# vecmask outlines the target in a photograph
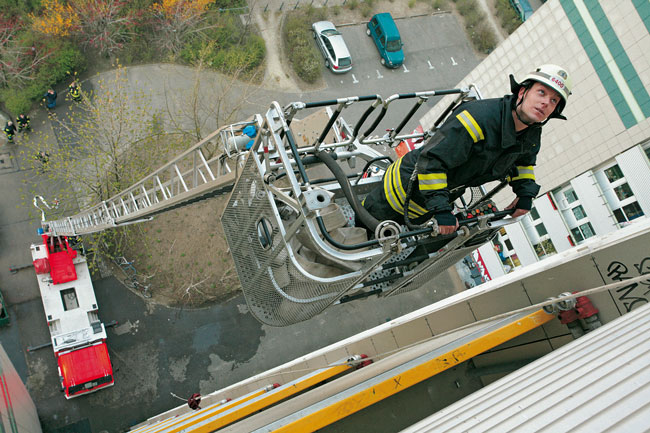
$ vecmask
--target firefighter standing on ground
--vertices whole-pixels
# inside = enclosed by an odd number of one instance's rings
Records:
[[[385,174],[381,186],[373,190],[365,199],[363,205],[375,218],[382,220],[388,219],[403,223],[404,205],[411,177],[412,181],[408,217],[414,224],[422,224],[433,216],[437,221],[440,234],[450,234],[458,230],[458,221],[452,213],[452,202],[461,195],[465,187],[482,185],[488,182],[505,178],[516,169],[517,174],[509,178],[509,183],[517,197],[506,209],[514,208],[513,218],[524,215],[531,209],[533,198],[538,194],[540,187],[536,182],[533,170],[540,147],[541,127],[551,118],[566,119],[561,115],[571,91],[571,81],[565,69],[555,65],[543,65],[527,75],[521,83],[517,83],[511,75],[510,80],[512,94],[501,98],[465,102],[456,108],[440,129],[424,146],[408,153],[390,165]]]
[[[19,132],[23,132],[29,129],[30,129],[30,119],[27,115],[23,114],[20,114],[16,119],[16,123],[18,126],[18,130]]]
[[[12,121],[8,121],[5,126],[3,130],[9,142],[12,142],[14,136],[16,132],[16,127],[13,123]]]
[[[69,85],[68,90],[69,88],[69,93],[73,101],[78,102],[81,100],[80,88],[76,81],[74,81]]]

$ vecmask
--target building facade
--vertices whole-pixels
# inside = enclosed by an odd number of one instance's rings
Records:
[[[476,84],[484,98],[500,97],[509,92],[509,73],[519,81],[536,66],[548,63],[561,65],[570,73],[573,83],[572,94],[564,111],[568,121],[552,120],[543,128],[542,146],[535,168],[536,179],[542,188],[531,212],[518,224],[507,227],[494,243],[483,246],[477,251],[489,272],[489,279],[578,245],[592,237],[616,230],[650,214],[650,3],[646,0],[549,0],[460,82],[459,86]],[[429,127],[449,101],[445,99],[421,119],[422,126]],[[496,196],[497,204],[502,208],[513,199],[509,191]]]

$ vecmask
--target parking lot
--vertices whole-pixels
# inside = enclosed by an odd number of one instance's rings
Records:
[[[405,61],[401,67],[392,70],[380,64],[380,56],[371,38],[367,36],[365,23],[338,27],[352,56],[353,67],[351,71],[343,74],[336,74],[326,69],[323,62],[323,77],[327,84],[327,90],[318,94],[328,96],[317,99],[322,99],[373,94],[379,94],[385,98],[393,94],[429,90],[454,88],[458,81],[478,65],[479,61],[461,26],[453,15],[445,13],[395,20],[404,45]],[[398,101],[391,108],[376,133],[382,132],[386,128],[396,126],[401,118],[414,102]],[[430,107],[434,106],[438,98],[431,98],[417,113],[407,127],[410,132],[417,125],[417,121]],[[361,112],[361,106],[345,110],[344,118],[353,125]],[[316,98],[305,98],[310,101]]]
[[[452,87],[479,63],[464,33],[452,14],[441,14],[432,16],[424,16],[406,19],[396,20],[404,46],[405,64],[393,70],[381,65],[379,54],[371,38],[366,35],[366,24],[360,24],[339,27],[351,54],[353,63],[352,71],[342,74],[335,74],[323,68],[324,76],[329,88],[347,94],[366,94],[379,93],[386,97],[389,93],[399,93]]]

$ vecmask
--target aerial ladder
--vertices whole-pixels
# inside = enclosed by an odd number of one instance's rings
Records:
[[[373,295],[392,296],[416,289],[491,238],[502,226],[518,221],[493,207],[490,199],[506,182],[488,193],[483,187],[471,187],[455,204],[461,230],[450,236],[438,235],[435,220],[423,226],[404,226],[392,221],[376,221],[360,204],[367,193],[381,182],[383,172],[392,162],[392,158],[377,150],[386,146],[394,147],[406,139],[427,139],[434,135],[449,114],[464,101],[481,98],[479,90],[472,84],[465,88],[396,94],[384,99],[379,95],[358,96],[313,102],[295,102],[282,107],[274,101],[264,115],[257,114],[244,121],[222,127],[163,166],[113,197],[69,217],[42,221],[43,231],[52,236],[80,236],[148,220],[160,213],[219,195],[230,194],[221,220],[246,300],[253,315],[263,323],[273,326],[287,326],[313,317],[329,306]],[[401,133],[421,105],[431,97],[450,95],[451,101],[430,129],[411,133]],[[412,104],[397,126],[382,136],[371,135],[397,101]],[[312,136],[300,130],[299,115],[316,109],[323,113],[322,130]],[[358,103],[366,107],[353,127],[342,118],[343,111]],[[417,247],[436,242],[434,251]],[[354,225],[358,217],[369,230]],[[356,169],[359,159],[363,162],[361,171]]]

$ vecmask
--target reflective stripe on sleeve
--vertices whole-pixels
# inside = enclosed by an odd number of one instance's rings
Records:
[[[513,181],[525,179],[529,179],[535,181],[535,177],[534,173],[533,166],[517,166],[518,174],[517,176],[513,178],[509,178],[509,181]]]
[[[384,193],[391,208],[400,214],[404,214],[404,209],[403,204],[406,198],[406,192],[401,184],[400,169],[402,158],[390,165],[384,176]],[[409,217],[416,218],[425,214],[426,210],[411,199],[409,202]]]
[[[468,111],[464,109],[464,111],[457,115],[457,119],[461,122],[472,138],[474,143],[478,142],[480,140],[484,140],[484,135],[482,130],[478,124]]]
[[[418,174],[419,188],[421,190],[440,190],[448,187],[446,173],[426,173],[424,174]]]

